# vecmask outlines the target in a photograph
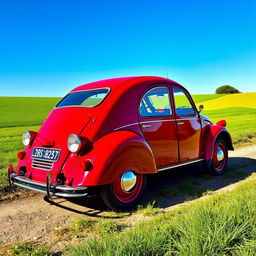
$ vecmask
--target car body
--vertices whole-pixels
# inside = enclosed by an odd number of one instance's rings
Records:
[[[146,184],[146,178],[148,174],[155,174],[160,171],[198,162],[203,162],[206,168],[214,174],[222,174],[227,163],[228,150],[233,150],[231,138],[226,128],[226,122],[223,120],[215,124],[199,113],[188,91],[181,85],[171,80],[159,77],[144,76],[146,77],[135,77],[108,79],[79,86],[67,94],[54,108],[44,122],[38,132],[29,131],[24,133],[23,140],[26,146],[24,151],[18,153],[19,162],[15,170],[11,164],[8,171],[10,183],[26,188],[47,193],[50,196],[74,197],[85,196],[89,193],[91,188],[98,189],[106,205],[113,209],[124,209],[135,206],[140,199]]]

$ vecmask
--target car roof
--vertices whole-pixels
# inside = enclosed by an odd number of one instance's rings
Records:
[[[146,82],[166,82],[171,83],[176,85],[180,85],[179,84],[172,80],[165,78],[153,76],[138,76],[136,77],[128,77],[114,78],[102,80],[85,84],[79,86],[70,91],[73,92],[86,90],[90,90],[102,88],[109,88],[112,90],[114,90],[121,87],[125,84],[127,86],[132,87],[137,85],[135,84]]]

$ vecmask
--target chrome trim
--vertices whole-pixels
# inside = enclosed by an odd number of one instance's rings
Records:
[[[109,93],[110,93],[111,89],[110,87],[101,87],[103,88],[99,88],[84,90],[72,91],[68,93],[55,105],[53,109],[57,109],[71,107],[77,107],[90,108],[95,107],[99,105],[105,100]],[[92,106],[87,106],[77,105],[73,105],[58,107],[56,107],[67,95],[79,92],[92,91],[96,90],[100,90],[101,89],[107,89],[108,91],[106,95],[102,101],[96,105]]]
[[[152,120],[139,122],[140,124],[149,123],[162,122],[175,121],[177,121],[175,119],[171,119],[169,120]]]
[[[169,120],[153,120],[138,122],[124,125],[117,128],[113,129],[114,131],[124,128],[135,125],[150,123],[161,122],[169,122],[173,121],[171,122],[175,121],[179,122],[180,121],[189,121],[192,119],[171,119]]]
[[[127,193],[131,192],[134,188],[136,184],[137,181],[137,177],[135,173],[131,171],[127,171],[129,172],[126,172],[122,175],[121,180],[121,187],[123,191]]]
[[[203,161],[205,159],[199,159],[191,161],[188,162],[175,165],[173,165],[171,166],[158,169],[158,171],[162,171],[170,169],[176,168],[187,165],[192,164],[194,163]]]
[[[223,150],[219,148],[217,152],[217,158],[218,162],[221,162],[224,158],[224,154]]]
[[[51,170],[53,166],[54,162],[52,161],[37,159],[33,159],[32,163],[31,164],[32,168],[37,169],[49,171],[51,171]]]
[[[146,125],[148,124],[144,124],[143,123],[142,128],[147,128],[152,126],[150,124]]]
[[[14,179],[19,181],[29,183],[27,184],[37,185],[42,187],[46,187],[46,184],[38,182],[36,182],[32,180],[26,178],[22,176],[20,176],[13,174],[12,176],[11,174],[11,179]]]
[[[138,121],[137,123],[133,123],[122,126],[119,127],[114,129],[114,131],[127,127],[135,125],[139,125]]]
[[[49,190],[50,195],[54,195],[64,197],[80,197],[85,196],[89,193],[83,191],[87,190],[87,187],[74,187],[55,184],[54,185],[50,185]],[[11,183],[24,188],[40,192],[47,193],[47,185],[44,183],[34,181],[30,179],[25,178],[25,177],[14,174],[10,175]],[[69,192],[71,193],[66,193]]]
[[[129,124],[122,126],[119,127],[114,129],[115,132],[116,130],[131,126],[136,125],[148,123],[162,122],[171,121],[175,121],[175,119],[173,120],[154,120],[139,122]]]

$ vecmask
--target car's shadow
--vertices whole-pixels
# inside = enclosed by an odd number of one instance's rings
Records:
[[[256,172],[256,160],[254,159],[241,157],[230,157],[228,165],[224,174],[220,176],[213,176],[206,173],[201,164],[195,164],[181,168],[167,170],[156,175],[148,175],[147,189],[146,190],[141,203],[142,205],[153,204],[160,207],[165,208],[196,198],[216,190],[220,189],[244,179],[249,176],[254,172]],[[121,218],[131,214],[134,210],[129,211],[120,215],[104,214],[110,212],[102,202],[99,196],[96,194],[89,197],[68,199],[58,198],[48,199],[46,196],[44,199],[51,204],[76,213],[93,217],[112,218]]]

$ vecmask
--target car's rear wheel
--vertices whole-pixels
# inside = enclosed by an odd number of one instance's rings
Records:
[[[135,206],[139,202],[141,198],[146,185],[146,176],[137,172],[133,170],[126,170],[111,184],[103,186],[100,191],[101,197],[104,203],[110,208],[114,210],[123,210],[131,208]]]
[[[219,138],[221,139],[217,139],[214,146],[214,150],[211,163],[211,166],[209,167],[208,168],[211,173],[215,175],[222,175],[226,167],[228,159],[228,151],[226,143],[223,139]]]

